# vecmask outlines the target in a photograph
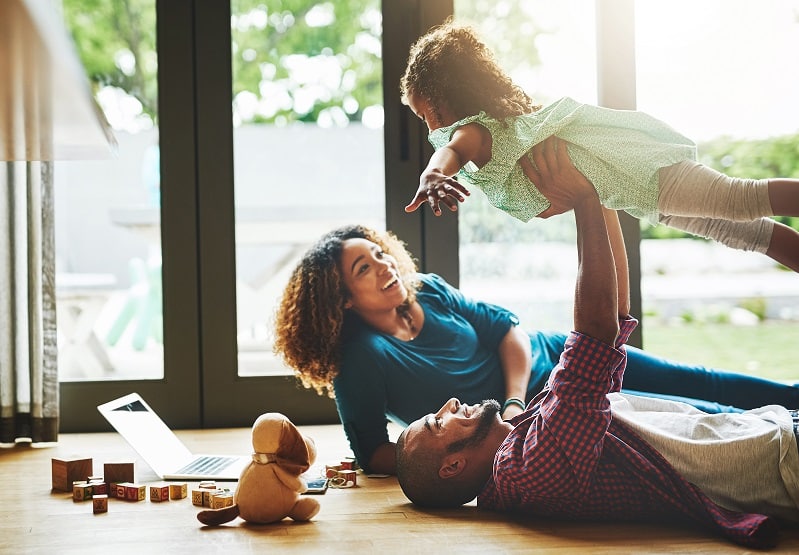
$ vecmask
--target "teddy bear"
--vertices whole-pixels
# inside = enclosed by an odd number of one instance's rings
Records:
[[[317,499],[299,495],[308,489],[302,475],[316,461],[317,451],[313,439],[302,435],[292,422],[285,415],[278,413],[265,413],[257,418],[253,426],[252,435],[253,448],[252,461],[242,471],[234,497],[234,504],[228,507],[201,511],[197,516],[198,520],[207,526],[216,526],[233,520],[239,517],[250,523],[264,524],[276,522],[288,517],[296,521],[308,521],[318,513],[320,505]]]

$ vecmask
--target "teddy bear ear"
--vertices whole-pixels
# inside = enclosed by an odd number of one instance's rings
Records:
[[[277,455],[282,467],[288,470],[294,470],[298,475],[306,471],[310,466],[310,457],[304,437],[302,435],[292,422],[286,419],[283,423],[280,445],[277,451]]]

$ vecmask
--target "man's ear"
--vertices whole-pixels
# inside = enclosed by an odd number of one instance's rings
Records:
[[[444,459],[438,473],[440,478],[445,479],[456,477],[464,471],[467,465],[467,460],[465,456],[461,454],[453,454]]]

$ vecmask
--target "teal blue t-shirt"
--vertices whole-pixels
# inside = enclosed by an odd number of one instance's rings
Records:
[[[340,372],[333,382],[338,412],[352,449],[361,466],[368,470],[368,462],[377,447],[389,441],[386,423],[388,418],[404,427],[421,416],[436,411],[453,395],[466,403],[475,403],[490,397],[501,401],[505,398],[504,378],[497,350],[507,331],[519,321],[512,312],[495,305],[471,300],[435,274],[419,274],[423,285],[416,298],[425,312],[424,326],[413,341],[407,342],[379,332],[359,321],[348,322],[354,329],[347,330],[340,363]],[[528,389],[536,393],[544,383],[532,378]],[[552,362],[548,357],[542,364],[541,376],[547,376]],[[562,348],[562,342],[552,348]]]

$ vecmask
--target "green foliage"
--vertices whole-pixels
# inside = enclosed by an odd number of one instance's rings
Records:
[[[764,321],[766,319],[767,311],[767,306],[768,304],[766,298],[762,297],[752,297],[739,300],[738,306],[756,315],[760,321]]]
[[[232,35],[233,93],[238,112],[244,121],[287,123],[291,121],[317,122],[326,119],[340,124],[360,120],[364,109],[370,106],[382,106],[381,21],[380,7],[378,0],[350,0],[346,2],[321,2],[314,0],[232,0]]]
[[[317,122],[323,125],[344,125],[349,121],[361,121],[366,107],[382,106],[381,17],[379,0],[320,1],[316,0],[231,0],[231,17],[234,108],[238,122],[288,123],[292,121]],[[107,86],[116,87],[141,103],[140,112],[155,120],[157,116],[156,0],[63,0],[63,13],[95,92]],[[531,69],[540,63],[535,38],[547,31],[535,23],[535,15],[525,3],[502,0],[462,0],[457,3],[459,21],[475,23],[501,63],[512,73]],[[718,139],[699,145],[702,162],[726,174],[750,178],[799,177],[799,134],[757,141]],[[489,206],[476,191],[470,200],[470,209],[462,211],[464,242],[500,242],[551,239],[573,240],[573,228],[567,218],[547,220],[546,225],[524,224]],[[643,238],[670,238],[690,236],[664,226],[641,225]],[[780,221],[799,230],[799,218],[780,217]]]
[[[540,58],[536,42],[540,34],[547,33],[536,23],[536,14],[532,11],[535,4],[516,1],[500,0],[459,0],[455,6],[457,22],[472,25],[478,29],[482,38],[506,70],[516,72],[528,71],[540,65]]]
[[[648,352],[674,360],[689,360],[694,364],[734,371],[769,379],[799,382],[799,371],[796,364],[796,348],[780,348],[774,346],[795,345],[799,330],[799,321],[767,321],[755,326],[736,326],[728,324],[712,324],[666,325],[646,320],[643,329],[643,345]]]
[[[324,120],[338,124],[360,120],[365,107],[382,106],[381,19],[379,0],[349,0],[345,2],[321,2],[317,0],[232,0],[231,5],[233,92],[238,122],[314,122]],[[63,0],[64,16],[96,94],[105,86],[117,87],[140,102],[144,113],[155,119],[157,114],[157,87],[156,18],[155,0]]]
[[[118,87],[140,102],[142,112],[155,119],[157,112],[157,58],[155,46],[156,21],[155,0],[63,0],[63,11],[67,25],[71,32],[81,59],[95,92],[106,86]]]

